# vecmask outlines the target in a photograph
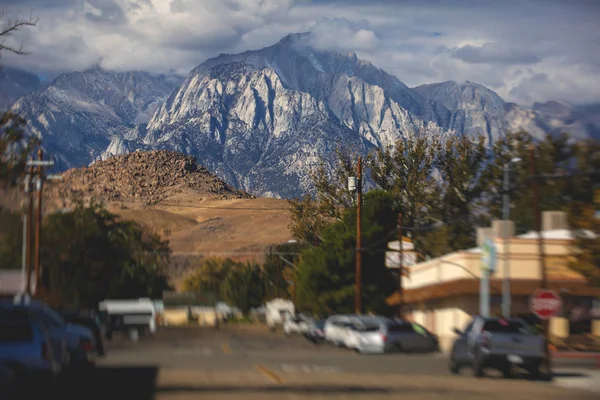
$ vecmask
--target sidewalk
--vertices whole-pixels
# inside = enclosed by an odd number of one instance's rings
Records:
[[[564,352],[552,352],[552,359],[565,360],[586,360],[595,361],[595,365],[597,369],[600,369],[600,352],[576,352],[578,351],[572,352]]]
[[[561,370],[555,371],[556,375],[553,382],[558,386],[570,389],[576,389],[590,391],[596,393],[600,393],[600,370],[580,369],[559,369]]]

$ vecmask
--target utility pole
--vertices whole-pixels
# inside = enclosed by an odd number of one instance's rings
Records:
[[[357,213],[356,250],[355,283],[355,313],[359,315],[362,313],[362,157],[358,156],[357,173],[357,180],[356,184],[357,196]]]
[[[30,211],[31,201],[30,193],[31,191],[31,176],[30,171],[28,168],[25,178],[24,186],[25,200],[27,203],[23,215],[22,256],[22,277],[21,292],[30,294],[30,262],[29,258],[30,250],[30,220],[29,215],[31,215]]]
[[[402,218],[402,213],[399,213],[398,216],[397,228],[397,232],[399,243],[399,273],[398,282],[399,304],[398,317],[402,319],[404,318],[404,307],[403,284],[403,272],[404,274],[403,265],[403,241]]]
[[[536,177],[536,170],[535,163],[536,159],[535,148],[533,144],[529,144],[529,170],[532,180],[531,184],[533,189],[532,194],[532,203],[535,219],[535,230],[537,234],[538,247],[541,279],[541,289],[547,289],[547,278],[545,262],[544,247],[542,233],[540,203],[539,185],[538,180]],[[551,354],[549,346],[549,320],[543,320],[542,323],[545,340],[545,350],[548,372],[546,373],[551,374]]]
[[[31,286],[32,272],[32,231],[33,223],[32,225],[33,217],[33,192],[31,186],[34,172],[35,172],[34,168],[28,166],[28,172],[29,180],[27,188],[26,186],[27,205],[26,218],[27,222],[26,227],[26,242],[23,244],[26,251],[25,257],[26,271],[26,293],[30,295],[32,294]]]
[[[53,175],[45,176],[42,168],[54,166],[53,161],[43,161],[43,152],[41,147],[38,152],[38,160],[30,160],[26,163],[27,171],[25,186],[25,192],[27,199],[27,211],[24,217],[23,250],[24,260],[23,267],[25,271],[25,290],[28,294],[36,294],[39,288],[41,272],[40,255],[41,232],[42,218],[42,207],[43,181],[47,179],[54,180],[60,180],[61,176]],[[37,196],[37,213],[34,219],[33,204],[34,204],[33,193],[31,187],[32,182],[35,181]],[[35,270],[35,289],[32,293],[31,283],[33,270]],[[32,223],[35,223],[34,239],[35,243],[35,247],[31,247],[32,237]],[[32,255],[33,257],[33,269],[32,266]]]

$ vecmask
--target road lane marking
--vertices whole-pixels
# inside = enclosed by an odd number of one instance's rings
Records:
[[[223,352],[227,355],[232,355],[232,351],[228,343],[227,342],[223,342],[222,345]]]
[[[212,349],[208,348],[178,348],[175,352],[180,355],[195,355],[210,356],[214,355]]]
[[[283,378],[268,368],[261,364],[256,364],[255,366],[263,375],[276,382],[277,383],[281,383],[284,381]]]
[[[341,372],[339,368],[332,366],[308,365],[281,364],[281,368],[284,372],[289,373],[296,373],[300,372],[309,373],[336,373]]]

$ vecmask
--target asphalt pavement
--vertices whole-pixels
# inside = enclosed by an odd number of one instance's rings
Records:
[[[561,384],[529,381],[525,379],[511,379],[509,384],[494,373],[483,379],[473,378],[468,370],[460,376],[452,376],[447,370],[447,356],[441,353],[417,354],[360,355],[350,350],[337,348],[326,344],[316,345],[299,336],[287,337],[280,332],[273,333],[262,327],[254,326],[224,326],[218,330],[207,328],[187,327],[162,329],[155,335],[133,343],[123,338],[117,338],[108,344],[108,354],[95,369],[76,371],[52,392],[52,398],[69,399],[143,400],[150,399],[220,399],[229,398],[260,399],[305,398],[424,399],[526,399],[537,398],[549,400],[558,398],[597,399],[599,394],[582,389],[581,382],[597,373],[596,365],[585,360],[568,360],[568,365],[554,364]]]

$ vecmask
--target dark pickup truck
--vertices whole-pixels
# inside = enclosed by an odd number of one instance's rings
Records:
[[[545,349],[546,347],[545,338],[541,335],[533,332],[525,322],[519,319],[489,318],[475,317],[463,332],[455,328],[455,332],[458,336],[453,345],[450,356],[449,365],[451,373],[458,373],[463,366],[472,367],[475,377],[481,377],[485,368],[493,368],[501,371],[506,378],[510,377],[514,367],[519,367],[538,377],[542,377],[541,370],[547,361]]]

